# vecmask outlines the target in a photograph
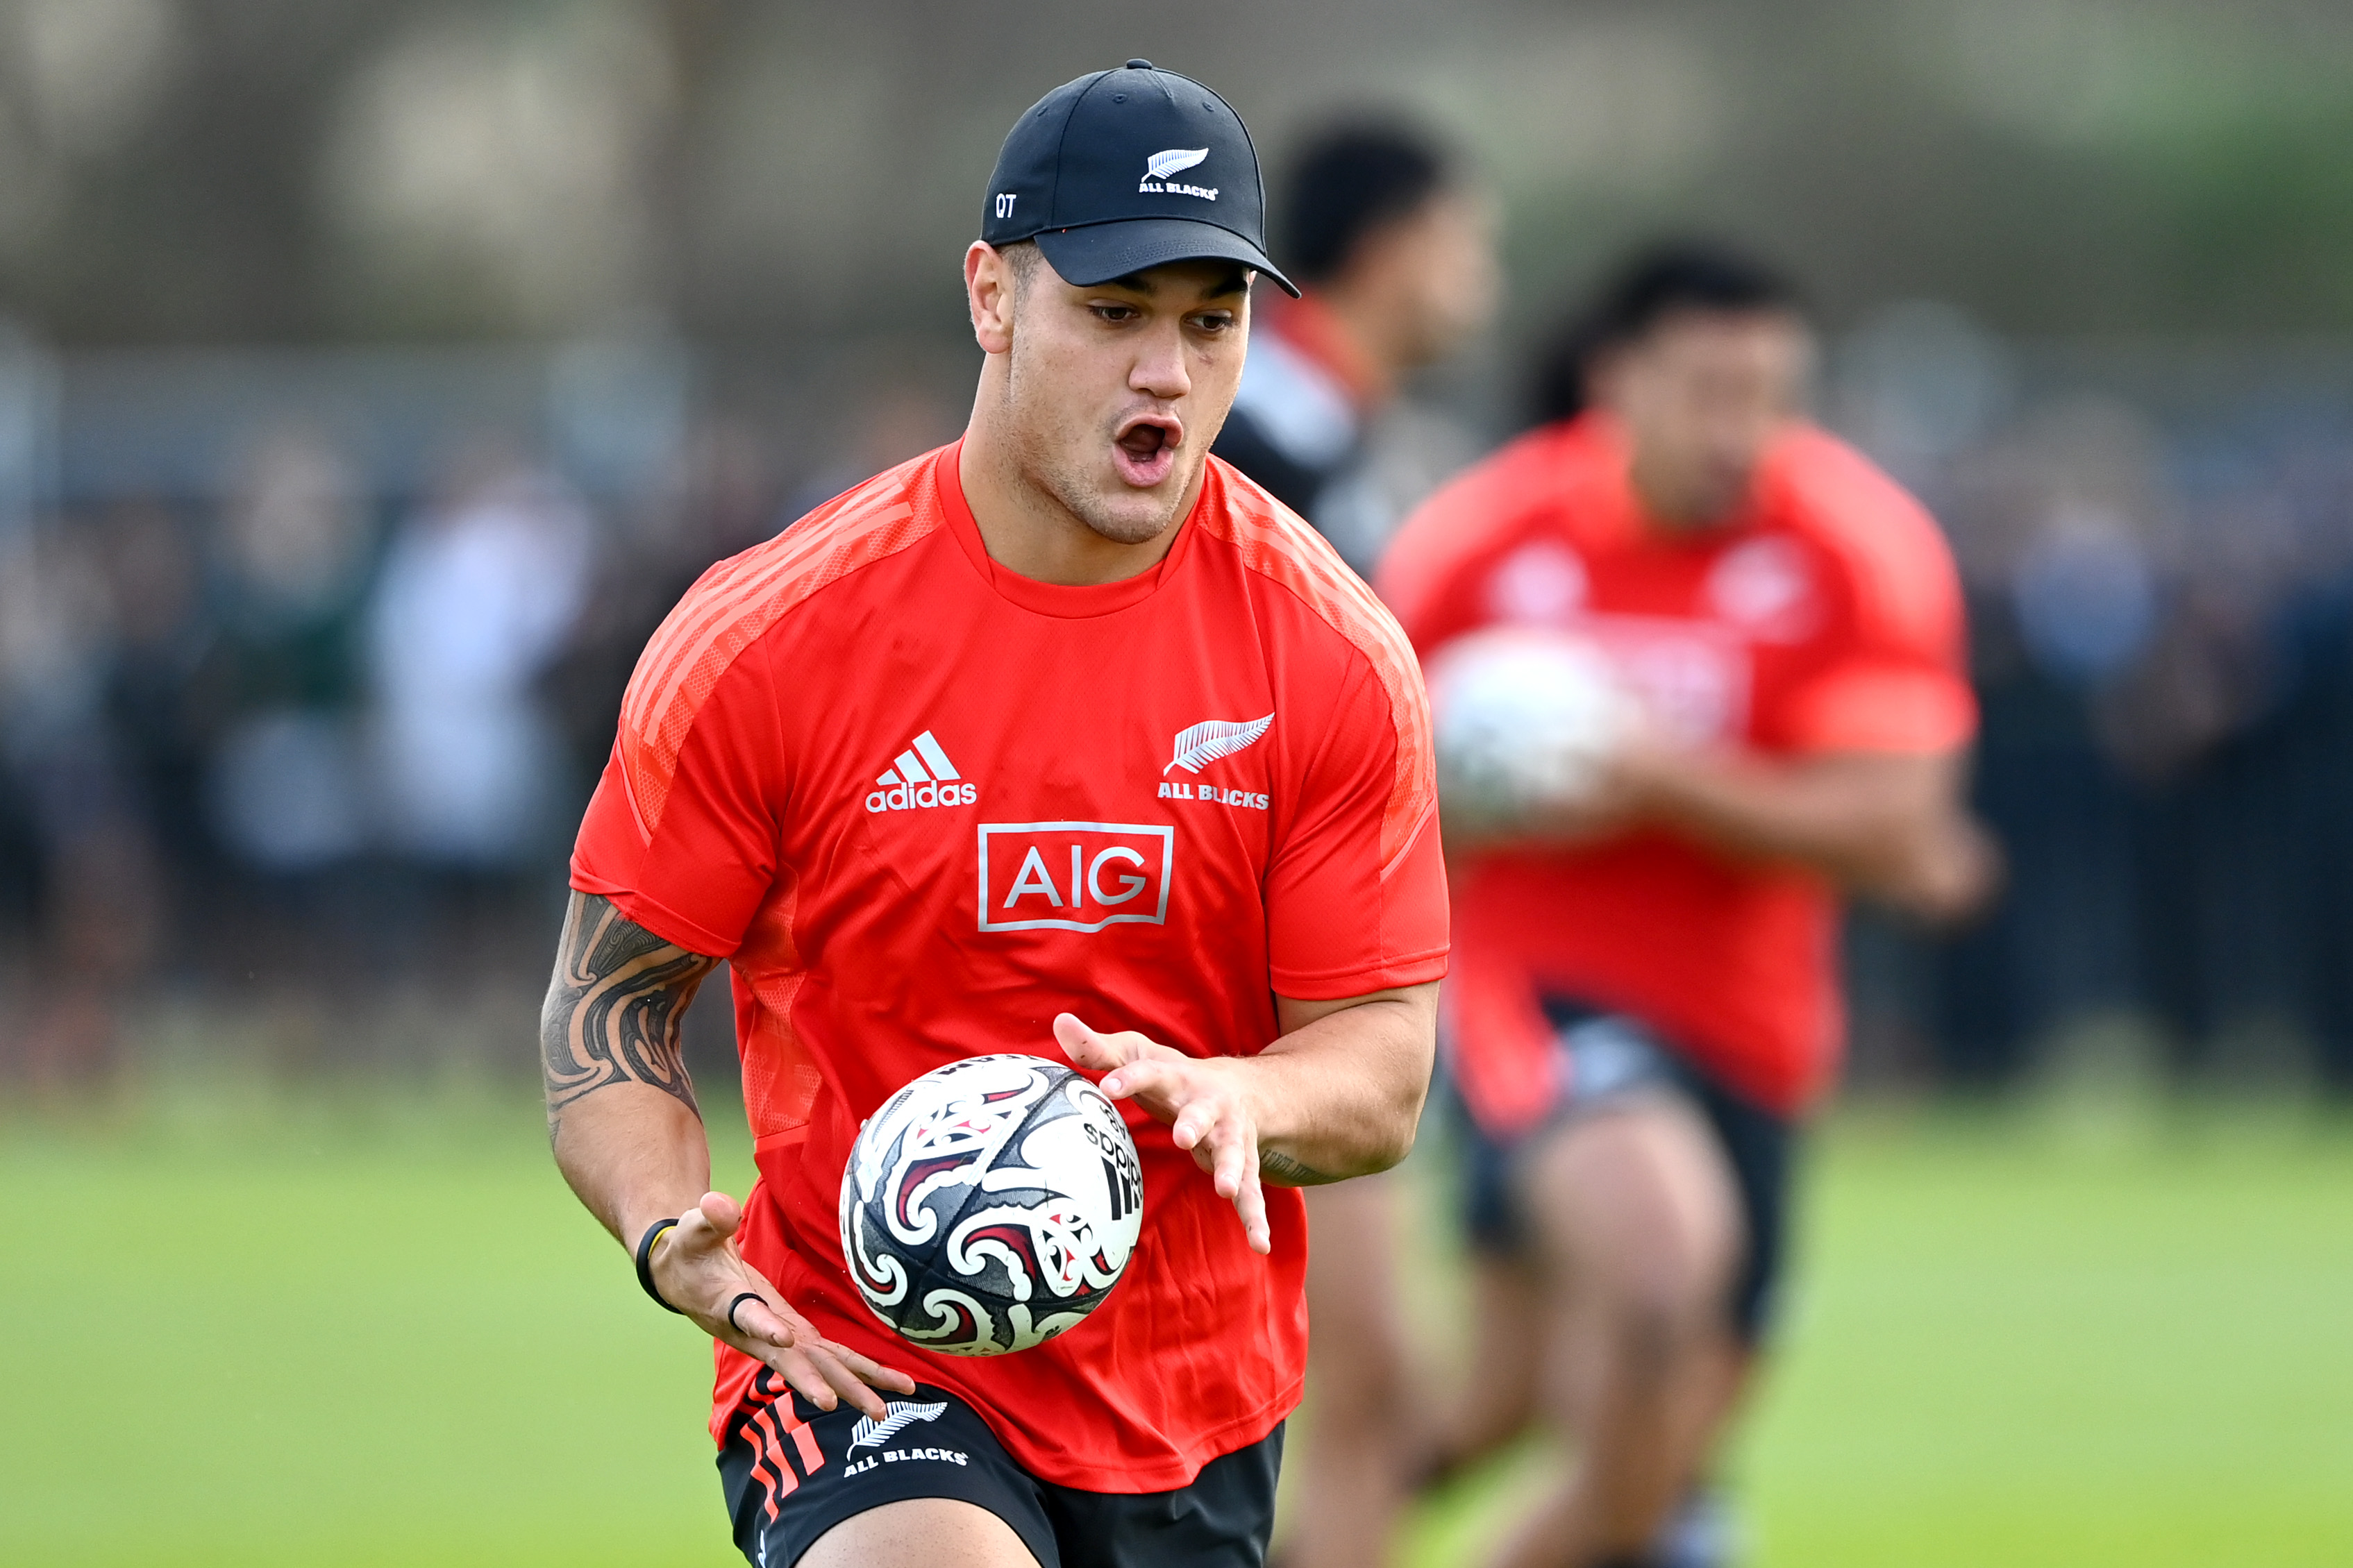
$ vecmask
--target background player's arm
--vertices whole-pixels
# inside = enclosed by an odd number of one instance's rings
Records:
[[[1847,752],[1782,760],[1738,751],[1695,752],[1645,745],[1631,749],[1618,761],[1609,792],[1617,813],[1669,825],[1730,852],[1802,864],[1852,892],[1868,895],[1930,919],[1954,919],[1973,910],[1990,894],[1999,878],[1999,854],[1961,803],[1967,756],[1958,751],[1920,754]]]
[[[654,1282],[664,1299],[716,1338],[764,1362],[819,1408],[831,1409],[841,1399],[879,1418],[885,1409],[874,1388],[912,1393],[913,1379],[823,1339],[743,1257],[733,1240],[743,1215],[732,1197],[709,1191],[709,1143],[683,1061],[681,1029],[685,1010],[718,960],[689,952],[629,921],[607,899],[575,892],[570,902],[554,977],[542,1013],[542,1053],[550,1135],[559,1170],[584,1204],[624,1246],[631,1247],[657,1220],[676,1217],[679,1225],[660,1237],[651,1259]]]
[[[1100,1034],[1069,1013],[1055,1019],[1056,1037],[1075,1063],[1106,1074],[1101,1086],[1113,1100],[1131,1099],[1171,1128],[1173,1141],[1211,1175],[1220,1194],[1233,1201],[1255,1251],[1271,1248],[1261,1184],[1308,1186],[1379,1172],[1399,1162],[1412,1145],[1435,1055],[1436,982],[1325,1002],[1277,997],[1282,1037],[1253,1057],[1193,1058],[1134,1032]]]

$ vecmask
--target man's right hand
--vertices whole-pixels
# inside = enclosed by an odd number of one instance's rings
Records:
[[[744,1260],[733,1239],[742,1222],[742,1207],[727,1194],[708,1193],[655,1245],[649,1268],[661,1297],[717,1339],[764,1363],[818,1409],[830,1411],[845,1399],[867,1416],[881,1419],[887,1411],[877,1388],[902,1395],[915,1392],[913,1378],[827,1339],[786,1303],[777,1289]],[[729,1305],[747,1290],[760,1299],[741,1303],[729,1322]]]

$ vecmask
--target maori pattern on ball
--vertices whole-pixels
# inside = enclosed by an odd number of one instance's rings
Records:
[[[1060,1063],[1007,1054],[965,1059],[926,1074],[893,1096],[861,1130],[842,1186],[840,1219],[845,1252],[866,1302],[886,1324],[913,1342],[950,1354],[987,1355],[1030,1348],[1083,1321],[1118,1280],[1140,1236],[1143,1181],[1133,1142],[1117,1111],[1094,1086]]]

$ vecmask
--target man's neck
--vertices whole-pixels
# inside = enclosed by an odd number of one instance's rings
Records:
[[[1705,521],[1686,515],[1680,498],[1647,470],[1639,452],[1630,452],[1627,464],[1627,481],[1648,531],[1667,536],[1685,535],[1707,526]]]
[[[1176,521],[1152,539],[1130,545],[1104,537],[1023,474],[1009,447],[982,409],[976,406],[959,449],[958,480],[989,559],[1021,577],[1053,585],[1089,586],[1125,580],[1149,571],[1167,555],[1198,493],[1201,479],[1198,474]]]
[[[1687,495],[1665,484],[1662,476],[1647,475],[1639,455],[1629,455],[1628,483],[1647,531],[1658,539],[1692,540],[1705,538],[1738,524],[1746,511],[1745,498],[1713,509],[1694,504]]]

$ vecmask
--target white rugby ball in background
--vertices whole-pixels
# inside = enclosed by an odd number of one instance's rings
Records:
[[[1440,647],[1426,663],[1440,798],[1452,810],[1481,820],[1508,820],[1532,808],[1575,806],[1591,797],[1608,760],[1633,731],[1640,711],[1606,654],[1583,637],[1550,628],[1513,626],[1485,628],[1456,638]]]

